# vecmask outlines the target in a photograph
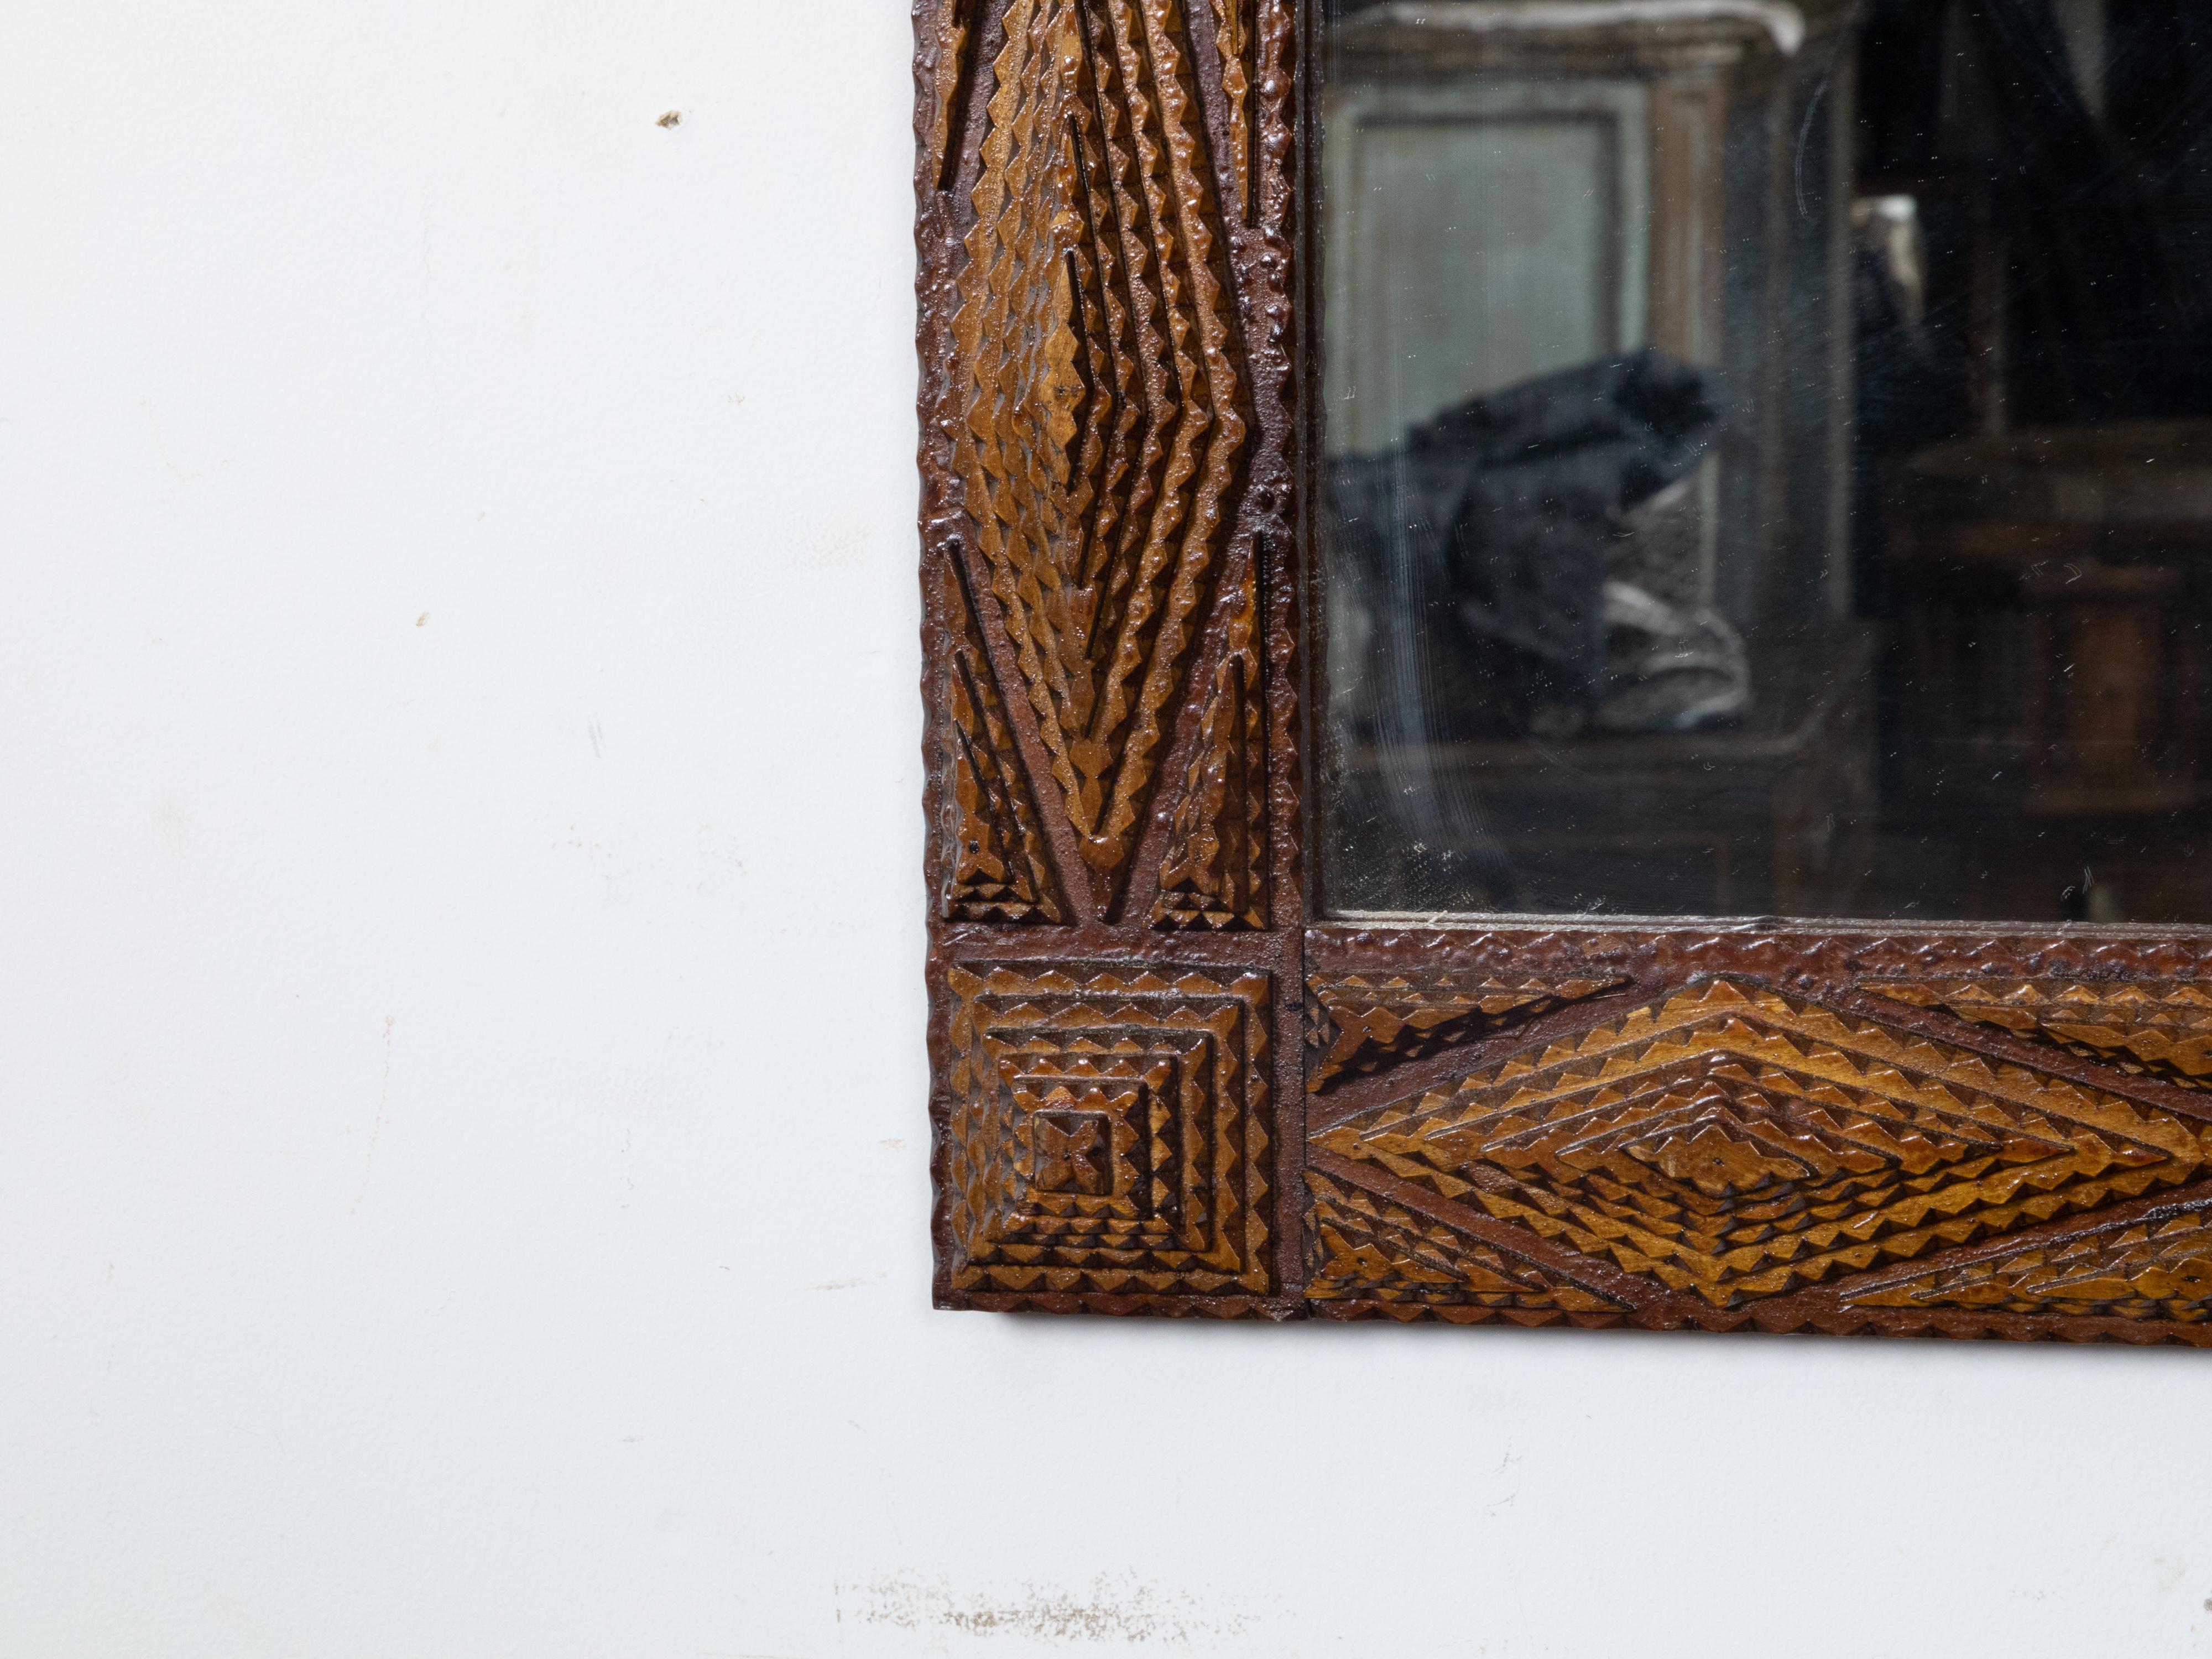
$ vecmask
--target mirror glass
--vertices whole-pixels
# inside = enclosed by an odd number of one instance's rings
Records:
[[[2166,922],[2212,920],[2212,5],[2143,0],[1326,0],[1317,221],[1322,330],[1321,884],[1328,914],[1781,916]]]

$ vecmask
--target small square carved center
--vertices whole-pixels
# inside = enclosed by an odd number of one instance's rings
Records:
[[[1109,1120],[1101,1112],[1049,1109],[1032,1115],[1034,1173],[1033,1191],[1097,1197],[1110,1196],[1112,1191]]]

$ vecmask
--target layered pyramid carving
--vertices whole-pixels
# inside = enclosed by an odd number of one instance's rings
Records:
[[[1833,1012],[1752,984],[1721,980],[1693,987],[1571,1041],[1520,1054],[1449,1089],[1370,1111],[1316,1132],[1312,1144],[1352,1180],[1364,1166],[1431,1194],[1434,1213],[1508,1224],[1554,1251],[1589,1257],[1658,1288],[1723,1309],[2097,1210],[2203,1177],[2212,1150],[2204,1125],[2065,1080]]]
[[[1204,975],[1030,964],[950,969],[955,1063],[945,1180],[955,1289],[994,1292],[1171,1296],[1249,1293],[1267,1291],[1267,976],[1255,974],[1218,981]]]

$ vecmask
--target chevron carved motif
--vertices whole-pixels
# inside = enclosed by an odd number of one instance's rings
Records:
[[[1392,1310],[1428,1310],[1458,1324],[1498,1321],[1528,1326],[1554,1324],[1601,1325],[1619,1322],[1626,1305],[1522,1261],[1354,1186],[1308,1171],[1309,1299],[1325,1304],[1352,1299],[1374,1300]]]
[[[940,908],[948,918],[963,921],[1057,923],[1063,915],[1042,833],[988,663],[982,652],[965,592],[954,567],[957,552],[944,561],[941,602],[948,634],[944,702],[947,717],[940,725],[939,748],[946,769],[942,799],[945,874]]]
[[[1917,1276],[1850,1296],[1846,1305],[1857,1309],[1961,1310],[2014,1313],[2063,1313],[2081,1316],[2201,1323],[2212,1319],[2212,1228],[2204,1212],[2194,1211],[2172,1218],[2109,1229]]]
[[[1201,719],[1199,750],[1190,762],[1172,816],[1172,831],[1151,918],[1155,926],[1171,928],[1258,929],[1267,925],[1266,877],[1267,851],[1264,718],[1256,644],[1255,585],[1248,580],[1229,596],[1225,645]]]
[[[1172,722],[1190,652],[1224,552],[1249,422],[1205,132],[1182,0],[1007,0],[952,327],[955,356],[948,417],[953,461],[1050,765],[1083,858],[1109,886],[1120,879]]]
[[[1367,1073],[1530,1020],[1564,1005],[1595,997],[1629,983],[1623,975],[1599,972],[1571,976],[1534,977],[1445,971],[1316,974],[1307,979],[1308,1043],[1320,1053],[1309,1069],[1309,1091],[1318,1093],[1346,1073]]]
[[[2055,980],[1866,981],[1862,988],[1899,1002],[1945,1012],[1969,1022],[1993,1026],[2133,1073],[2153,1075],[2191,1089],[2212,1089],[2212,986],[2188,982],[2150,984]]]
[[[1715,1309],[1728,1309],[2139,1200],[2212,1174],[2212,1133],[2203,1125],[2051,1076],[1852,1018],[1747,982],[1720,979],[1693,986],[1573,1039],[1516,1055],[1449,1088],[1371,1110],[1316,1133],[1310,1144],[1350,1180],[1370,1169],[1485,1228],[1503,1223],[1541,1260],[1559,1252]]]

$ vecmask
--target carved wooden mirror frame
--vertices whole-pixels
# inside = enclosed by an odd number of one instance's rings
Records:
[[[2212,978],[2198,977],[2208,932],[2136,927],[1504,921],[1377,928],[1316,921],[1304,871],[1306,407],[1309,265],[1298,240],[1312,149],[1301,102],[1313,13],[1301,0],[917,0],[918,245],[935,1297],[940,1306],[992,1310],[2212,1343]],[[1595,1099],[1660,1081],[1718,1091],[1807,1147],[1841,1120],[1859,1132],[1805,1208],[1765,1224],[1622,1196],[1499,1140]]]

